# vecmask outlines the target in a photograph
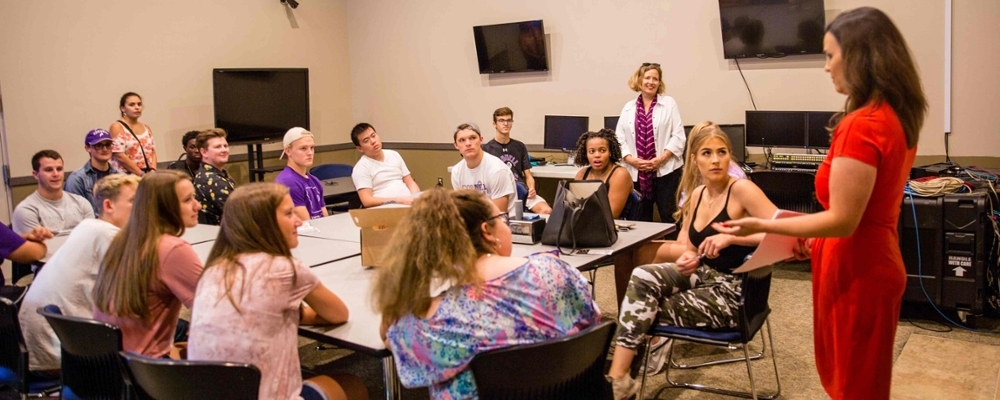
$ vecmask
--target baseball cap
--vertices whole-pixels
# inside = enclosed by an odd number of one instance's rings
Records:
[[[113,140],[109,132],[103,129],[97,128],[99,129],[94,129],[88,132],[85,138],[85,145],[91,146],[105,140],[109,141]]]
[[[305,129],[301,127],[295,127],[288,130],[284,136],[283,143],[283,147],[287,148],[291,146],[293,142],[304,137],[315,137],[312,133]],[[284,154],[285,156],[284,150],[279,158],[279,159],[283,158]]]

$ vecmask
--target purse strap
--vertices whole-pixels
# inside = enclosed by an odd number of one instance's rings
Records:
[[[143,172],[148,172],[153,169],[151,168],[147,157],[141,142],[138,138],[136,134],[135,134],[127,123],[121,120],[116,121],[126,130],[131,134],[136,141],[141,151],[144,161],[146,168],[142,168]]]
[[[570,230],[569,234],[571,239],[572,245],[571,252],[568,253],[563,250],[560,244],[561,240],[557,240],[556,246],[560,253],[564,255],[571,255],[577,251],[576,237],[575,232],[575,225],[580,216],[579,211],[583,210],[590,198],[586,198],[580,205],[569,208],[569,214],[568,218],[562,221],[557,237],[561,239],[565,226],[566,228],[567,222],[570,226]]]

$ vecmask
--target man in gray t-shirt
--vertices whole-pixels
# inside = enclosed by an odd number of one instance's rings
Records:
[[[63,191],[64,177],[63,160],[60,154],[53,150],[41,150],[32,157],[33,176],[38,183],[38,189],[16,206],[12,219],[12,229],[19,234],[24,234],[31,231],[38,226],[44,227],[55,233],[71,230],[84,219],[95,217],[92,205],[83,197]]]

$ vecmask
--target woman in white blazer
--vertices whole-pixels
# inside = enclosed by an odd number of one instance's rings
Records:
[[[676,102],[670,97],[663,94],[665,89],[661,79],[663,73],[658,63],[643,63],[629,80],[629,88],[640,93],[636,100],[631,100],[624,105],[616,129],[616,135],[622,148],[622,160],[635,183],[634,187],[640,192],[639,220],[652,221],[654,202],[662,222],[675,222],[672,216],[676,208],[675,194],[679,185],[683,163],[682,156],[686,141],[686,137]]]

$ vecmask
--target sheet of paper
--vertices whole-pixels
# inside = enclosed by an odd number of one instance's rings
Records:
[[[770,233],[766,233],[756,250],[747,261],[732,273],[744,273],[788,259],[794,256],[793,251],[797,245],[798,238],[794,237]],[[802,213],[785,210],[778,210],[775,214],[772,219],[776,219],[792,217],[802,215]]]

